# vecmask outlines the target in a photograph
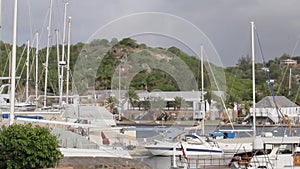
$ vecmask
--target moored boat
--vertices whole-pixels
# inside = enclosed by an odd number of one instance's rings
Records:
[[[145,148],[150,151],[153,155],[169,156],[176,155],[183,155],[183,153],[188,156],[191,155],[197,155],[199,156],[204,155],[202,156],[209,155],[221,155],[224,153],[222,149],[218,147],[216,143],[208,140],[207,137],[202,137],[194,133],[192,134],[185,135],[185,138],[181,140],[177,141],[163,141],[155,140],[154,143],[149,144],[145,145]]]
[[[4,93],[5,89],[5,88],[9,88],[10,84],[4,84],[0,86],[0,111],[9,111],[11,102],[10,97],[10,93]],[[34,111],[36,108],[36,104],[32,103],[22,102],[15,101],[14,103],[14,107],[16,111]]]
[[[300,137],[272,137],[274,136],[268,137],[258,136],[254,139],[253,146],[253,155],[246,160],[242,159],[238,159],[232,162],[232,167],[241,169],[239,168],[251,169],[262,168],[285,169],[296,168],[300,168]]]

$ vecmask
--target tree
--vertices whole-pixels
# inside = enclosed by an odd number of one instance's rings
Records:
[[[173,104],[174,108],[174,109],[179,110],[182,108],[180,107],[186,107],[187,105],[187,104],[184,98],[176,96],[174,99],[174,106]]]
[[[288,54],[284,53],[280,58],[280,60],[292,59],[290,58],[292,57]]]
[[[244,56],[241,56],[238,60],[237,66],[238,65],[251,65],[251,57],[248,55]]]
[[[3,125],[0,130],[0,149],[1,153],[0,158],[0,168],[21,169],[32,168],[30,169],[39,168],[45,168],[54,167],[58,160],[62,159],[63,157],[62,153],[58,150],[59,144],[57,140],[57,136],[51,134],[49,129],[42,127],[35,127],[30,124],[20,125],[14,124],[7,127]]]
[[[139,46],[136,42],[136,40],[129,38],[125,38],[123,39],[119,42],[120,43],[116,45],[120,45],[122,48],[122,44],[123,45],[127,47],[136,48]]]
[[[139,102],[139,97],[135,91],[134,88],[130,88],[128,91],[126,96],[127,96],[132,107],[133,109],[134,106],[134,102],[135,104],[138,100]]]
[[[162,98],[158,96],[159,97],[155,96],[150,96],[149,100],[150,102],[150,111],[155,112],[161,112],[166,106],[166,101]]]
[[[149,97],[150,109],[148,111],[152,114],[153,114],[154,119],[157,120],[166,120],[168,119],[168,115],[165,113],[163,109],[166,107],[166,101],[162,98],[159,96],[151,96]]]
[[[115,108],[116,104],[120,103],[119,102],[118,99],[114,96],[109,96],[106,100],[106,107],[108,107],[111,113],[116,113],[114,108]]]
[[[244,71],[251,70],[251,57],[248,55],[244,56],[241,56],[238,60],[237,66],[242,70]]]

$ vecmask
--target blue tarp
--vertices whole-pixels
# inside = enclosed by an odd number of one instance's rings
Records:
[[[17,118],[22,118],[35,119],[43,119],[43,116],[28,116],[22,115],[24,116],[20,115],[14,116]],[[2,114],[2,118],[9,118],[9,114]]]
[[[229,138],[230,139],[235,138],[235,133],[231,132],[232,133],[229,133],[215,132],[211,134],[211,137],[216,138],[216,137],[220,137]]]
[[[219,132],[215,132],[211,134],[211,137],[220,137],[224,136],[224,133]]]
[[[227,133],[227,138],[232,138],[230,139],[235,138],[235,133]]]

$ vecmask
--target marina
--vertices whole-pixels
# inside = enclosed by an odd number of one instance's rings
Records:
[[[251,55],[242,55],[234,67],[223,68],[219,61],[219,55],[209,37],[193,23],[182,17],[162,12],[148,12],[134,13],[117,19],[106,24],[93,33],[86,42],[78,42],[73,45],[71,39],[81,34],[72,32],[78,28],[77,11],[75,19],[69,16],[69,0],[61,2],[50,0],[47,11],[41,11],[46,14],[42,30],[38,30],[25,44],[18,46],[18,11],[25,6],[18,6],[18,0],[14,0],[12,25],[12,44],[3,42],[0,35],[0,106],[1,143],[0,168],[11,168],[15,165],[19,168],[67,168],[76,169],[95,168],[118,169],[196,169],[204,168],[213,169],[300,169],[300,101],[298,95],[300,80],[299,56],[286,54],[267,62],[262,47],[254,21],[250,21],[251,31]],[[15,127],[28,128],[28,133],[17,128],[13,132],[8,129]],[[37,140],[50,142],[41,146],[33,141]],[[44,133],[29,132],[31,130],[45,129]],[[256,60],[257,53],[261,54],[262,64]],[[0,0],[0,14],[2,15],[2,1]],[[2,30],[1,15],[0,17],[0,34]],[[54,148],[46,153],[42,153],[48,148]],[[41,134],[49,132],[49,138]],[[289,69],[289,78],[284,77]],[[150,38],[154,43],[147,42]]]
[[[214,156],[187,156],[190,160],[190,166],[197,166],[200,168],[210,168],[208,167],[216,168],[221,167],[230,168],[231,162],[234,158],[234,153],[227,153],[218,157]],[[160,169],[167,169],[168,167],[172,167],[173,159],[172,155],[168,156],[153,156],[152,154],[144,155],[143,157],[137,155],[132,157],[138,159],[146,163],[155,168]],[[273,126],[263,126],[257,127],[257,132],[258,136],[263,135],[266,133],[272,133],[272,137],[268,139],[272,139],[274,135],[274,137],[279,137],[289,132],[289,130],[287,127]],[[154,138],[160,138],[162,133],[154,129],[157,127],[142,126],[138,126],[143,128],[143,127],[147,128],[147,132],[143,131],[144,132],[137,132],[138,140],[144,140],[145,137],[150,140]],[[206,128],[205,135],[209,136],[219,126],[213,125],[207,125]],[[181,153],[181,160],[177,155],[175,159],[175,163],[179,165],[183,165],[187,166],[187,163]],[[236,133],[236,139],[227,139],[233,141],[238,140],[249,136],[249,132],[248,134],[244,132]],[[244,126],[235,126],[236,131],[248,129],[248,127]],[[222,126],[220,130],[230,130],[232,126]],[[241,151],[242,152],[238,152],[239,148],[238,147],[234,150],[238,153],[247,152],[242,146]],[[296,133],[300,133],[300,127],[294,127]],[[185,129],[182,126],[178,128]],[[252,152],[252,148],[251,150],[250,152]],[[251,144],[252,146],[252,141]]]

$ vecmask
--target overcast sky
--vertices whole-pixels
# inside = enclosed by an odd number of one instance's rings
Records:
[[[69,1],[67,16],[72,16],[72,43],[83,42],[87,42],[92,35],[100,28],[119,18],[141,12],[160,12],[172,15],[181,18],[194,25],[206,35],[214,46],[224,66],[234,66],[240,56],[250,54],[250,21],[254,21],[260,38],[264,54],[267,60],[271,58],[279,57],[285,53],[292,55],[300,55],[300,46],[296,46],[300,33],[300,12],[299,8],[300,4],[300,0],[194,0],[79,0]],[[34,36],[35,32],[39,32],[41,37],[40,43],[45,45],[47,33],[46,27],[48,20],[49,0],[19,0],[18,23],[18,44],[23,44],[27,40],[32,40]],[[2,0],[2,22],[1,39],[6,42],[11,42],[12,36],[12,28],[13,0]],[[53,20],[52,29],[58,29],[62,30],[63,24],[62,20],[63,18],[64,0],[53,0]],[[161,37],[161,42],[156,44],[149,42],[149,45],[167,47],[179,44],[173,40],[165,41]],[[139,37],[139,41],[147,43],[147,39],[151,39],[148,35],[143,37]],[[190,35],[197,40],[197,35]],[[168,26],[168,19],[164,22]],[[256,62],[262,61],[259,57]],[[165,44],[160,43],[165,42]]]

